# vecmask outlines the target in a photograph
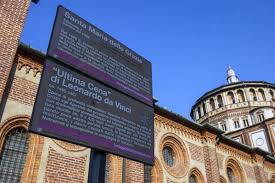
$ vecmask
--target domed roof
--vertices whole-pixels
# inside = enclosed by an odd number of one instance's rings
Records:
[[[275,84],[269,83],[270,82],[260,81],[244,81],[240,82],[237,82],[224,85],[221,86],[207,92],[200,97],[195,103],[192,107],[191,113],[190,114],[192,118],[192,112],[195,107],[201,102],[210,97],[227,90],[239,88],[250,87],[262,87],[271,88],[275,89]]]

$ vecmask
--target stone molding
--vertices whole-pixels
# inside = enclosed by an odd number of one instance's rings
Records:
[[[55,143],[53,139],[45,137],[44,139],[45,139],[41,157],[37,180],[37,183],[43,183],[45,177],[48,159],[49,153],[50,148],[62,155],[64,155],[70,157],[77,157],[75,158],[81,157],[85,157],[86,159],[85,179],[84,182],[87,182],[88,176],[88,172],[90,160],[90,149],[88,149],[88,148],[82,151],[76,151],[78,152],[73,151],[69,151],[61,147],[57,144]]]
[[[26,157],[24,169],[23,169],[21,177],[21,182],[25,183],[33,182],[37,174],[36,170],[38,169],[38,164],[37,162],[41,160],[39,158],[40,144],[43,144],[43,137],[33,134],[29,134],[28,139],[28,151]],[[23,128],[27,130],[28,128],[30,117],[28,116],[15,116],[10,118],[9,118],[2,123],[0,127],[0,151],[2,148],[4,143],[5,137],[8,133],[10,131],[13,129],[18,128]]]
[[[157,128],[158,127],[163,127],[163,128],[168,130],[173,133],[182,135],[183,136],[187,138],[196,142],[201,142],[201,136],[200,132],[198,132],[182,125],[175,122],[171,120],[164,117],[160,116],[156,114],[155,115],[154,121]]]
[[[159,149],[160,161],[166,171],[172,176],[176,178],[180,178],[184,177],[187,173],[189,169],[190,163],[190,158],[187,147],[181,139],[181,138],[176,135],[172,133],[165,133],[167,134],[163,135],[160,141]],[[174,154],[174,162],[175,164],[171,167],[167,165],[164,159],[162,151],[164,147],[169,147],[173,150]]]
[[[27,130],[28,128],[28,124],[30,119],[29,116],[16,116],[9,118],[4,121],[0,126],[0,148],[1,150],[4,143],[5,137],[11,130],[16,128],[21,127]]]
[[[244,169],[240,163],[235,157],[230,156],[226,159],[225,163],[224,168],[225,171],[227,171],[227,167],[228,168],[231,168],[233,172],[237,179],[237,182],[242,183],[246,183],[247,181],[246,182],[246,177],[247,177]],[[228,183],[229,182],[228,177],[226,177]],[[226,174],[224,175],[227,175],[227,172],[224,173]]]
[[[201,174],[201,170],[200,172],[195,166],[194,168],[190,168],[192,169],[190,170],[188,178],[192,175],[196,175],[194,176],[196,177],[198,182],[196,183],[206,183],[205,179],[202,173]]]
[[[153,168],[152,169],[151,175],[152,177],[152,183],[163,183],[163,172],[161,164],[157,157],[155,157],[155,163]]]
[[[55,143],[62,148],[68,151],[74,152],[83,151],[89,148],[81,146],[78,145],[63,141],[59,140],[52,139],[54,143]]]
[[[43,67],[41,63],[41,62],[30,61],[29,59],[25,59],[24,56],[20,55],[18,55],[18,61],[17,68],[19,71],[24,68],[25,68],[25,74],[29,74],[31,69],[33,71],[32,74],[33,72],[33,77],[36,77],[39,72],[41,74]]]
[[[216,146],[217,150],[223,154],[226,154],[232,157],[234,157],[243,161],[247,162],[249,164],[253,163],[253,160],[250,154],[248,154],[238,149],[232,147],[225,144],[221,144],[223,143],[220,144]]]

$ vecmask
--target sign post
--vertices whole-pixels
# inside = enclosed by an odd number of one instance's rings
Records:
[[[106,152],[114,154],[150,165],[154,165],[154,125],[153,121],[154,115],[152,91],[152,74],[151,63],[109,35],[65,8],[59,5],[54,25],[39,87],[29,128],[30,132],[58,139],[88,147],[94,149],[91,154],[91,159],[89,177],[89,181],[94,183],[103,182],[106,160]]]

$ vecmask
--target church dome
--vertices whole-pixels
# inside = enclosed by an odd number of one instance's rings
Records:
[[[228,132],[237,130],[260,122],[266,119],[271,118],[275,116],[275,84],[270,83],[262,81],[239,81],[239,80],[234,70],[230,66],[227,72],[228,76],[227,77],[228,84],[219,87],[207,92],[197,100],[193,106],[190,114],[192,118],[195,122],[203,124],[207,123]]]

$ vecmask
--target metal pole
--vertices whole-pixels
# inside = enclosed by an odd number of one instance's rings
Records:
[[[106,161],[106,152],[102,151],[94,150],[92,150],[90,156],[89,174],[88,177],[88,183],[105,183],[105,179]]]
[[[127,159],[123,158],[122,169],[122,183],[126,183],[126,160]]]

